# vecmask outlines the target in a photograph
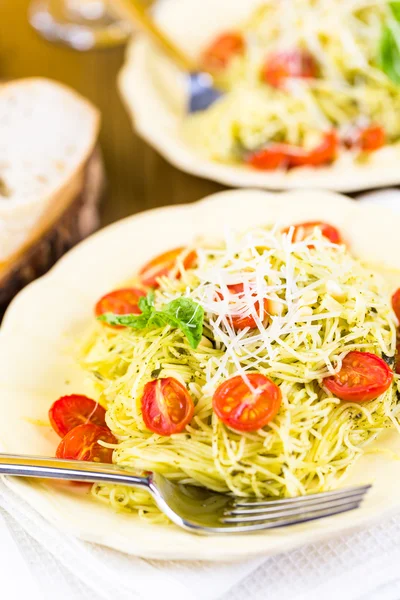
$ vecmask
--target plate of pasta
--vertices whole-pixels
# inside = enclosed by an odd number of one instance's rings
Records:
[[[206,110],[190,115],[187,109],[187,80],[151,42],[139,35],[131,44],[119,81],[123,97],[138,132],[173,164],[186,171],[236,187],[257,187],[273,189],[314,188],[348,192],[385,186],[400,182],[396,166],[400,155],[400,52],[397,42],[400,29],[400,4],[386,0],[363,0],[335,1],[293,0],[280,4],[272,0],[250,0],[244,3],[239,0],[173,0],[161,4],[155,13],[155,19],[177,44],[213,75],[222,97]]]
[[[7,478],[5,483],[58,527],[81,538],[140,556],[157,558],[220,560],[275,553],[361,526],[398,508],[400,501],[400,414],[397,345],[400,308],[399,217],[382,207],[358,204],[332,192],[290,192],[282,194],[243,190],[219,193],[193,205],[166,207],[133,216],[104,229],[67,254],[50,272],[18,295],[6,314],[0,335],[1,447],[5,452],[114,463],[140,472],[156,470],[172,480],[242,497],[292,497],[353,484],[372,483],[372,490],[359,510],[319,521],[253,535],[215,536],[212,540],[178,530],[160,512],[147,494],[121,486],[53,484]]]

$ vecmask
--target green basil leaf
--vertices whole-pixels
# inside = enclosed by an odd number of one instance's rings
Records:
[[[396,84],[400,84],[400,50],[399,46],[400,38],[398,43],[392,29],[388,26],[384,26],[379,45],[378,62],[383,72]]]
[[[394,1],[396,2],[390,2],[389,5],[394,16],[396,20],[400,22],[400,2],[398,1]]]
[[[186,336],[192,348],[197,348],[201,340],[203,332],[204,310],[200,305],[189,298],[182,297],[174,300],[165,306],[162,310],[163,317],[167,319],[168,323],[179,328]]]
[[[191,348],[197,348],[201,340],[203,331],[204,311],[201,306],[189,298],[178,298],[165,305],[159,310],[154,309],[154,293],[149,293],[147,297],[140,298],[139,303],[139,307],[143,313],[136,315],[132,314],[122,315],[118,315],[111,313],[107,313],[98,317],[98,320],[113,325],[129,327],[138,330],[144,329],[148,327],[161,327],[168,325],[181,330],[188,340]]]
[[[151,313],[144,313],[137,315],[133,314],[119,315],[111,313],[106,313],[98,317],[97,317],[99,321],[107,323],[114,326],[122,326],[129,327],[134,329],[139,330],[146,328],[151,317]]]
[[[146,295],[148,296],[143,296],[139,298],[138,304],[139,308],[143,314],[149,314],[149,315],[153,312],[154,308],[154,292],[150,292]]]

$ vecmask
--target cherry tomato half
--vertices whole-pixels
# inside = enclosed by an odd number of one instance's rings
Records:
[[[290,159],[292,148],[287,144],[277,144],[271,144],[267,147],[253,152],[246,157],[246,163],[252,167],[259,170],[273,170],[286,168],[290,168]]]
[[[283,87],[287,78],[314,78],[318,75],[318,70],[316,62],[313,56],[307,51],[294,49],[296,50],[276,52],[269,55],[262,71],[262,78],[265,82],[274,87]]]
[[[391,385],[393,378],[393,373],[384,360],[374,354],[356,351],[351,351],[344,357],[341,370],[336,374],[327,378],[323,382],[324,386],[333,394],[342,400],[352,402],[363,402],[375,399],[387,390]]]
[[[79,425],[71,430],[61,441],[56,451],[56,457],[65,459],[98,462],[111,463],[112,459],[113,449],[103,447],[102,445],[98,444],[99,440],[112,444],[116,444],[117,440],[108,428],[98,426],[90,423]]]
[[[331,242],[335,244],[341,244],[342,242],[341,236],[337,228],[327,223],[319,221],[313,222],[306,222],[294,225],[293,239],[292,237],[293,242],[300,242],[312,235],[315,228],[320,228],[322,236],[326,238]],[[288,233],[291,227],[287,227],[281,233]],[[314,244],[309,243],[309,247],[314,247]]]
[[[373,152],[384,146],[386,142],[386,136],[385,131],[380,125],[369,125],[368,127],[356,129],[344,142],[347,147],[354,148],[359,148],[365,152]]]
[[[142,414],[145,425],[151,431],[160,435],[167,436],[182,432],[193,417],[194,409],[194,403],[185,386],[175,379],[170,377],[150,381],[145,385],[143,395],[141,400]]]
[[[111,313],[119,315],[132,314],[140,314],[141,312],[138,303],[140,298],[146,295],[146,291],[144,289],[136,288],[125,288],[112,291],[101,298],[97,303],[95,307],[95,313],[96,317],[100,316],[106,313]],[[104,324],[115,329],[121,329],[121,326],[112,326]]]
[[[396,290],[396,291],[392,296],[392,306],[398,320],[400,321],[400,288]]]
[[[288,144],[271,144],[265,148],[254,152],[247,156],[246,161],[251,167],[261,170],[271,170],[279,168],[288,168],[304,166],[319,166],[333,161],[336,157],[338,145],[338,139],[336,131],[331,131],[324,134],[322,142],[312,150],[305,150],[298,146],[292,146]]]
[[[306,151],[298,153],[292,155],[290,161],[290,166],[294,167],[297,166],[319,166],[333,161],[336,157],[338,146],[338,137],[336,131],[333,130],[324,134],[322,142],[317,147],[310,151]]]
[[[64,437],[67,433],[77,426],[83,424],[90,423],[102,427],[106,426],[105,418],[106,410],[98,403],[84,395],[73,394],[61,397],[53,403],[49,411],[49,416],[50,422],[54,430],[60,437]]]
[[[386,136],[383,127],[371,125],[361,131],[360,136],[360,144],[363,151],[370,152],[374,151],[380,148],[385,145],[386,141]]]
[[[246,316],[232,314],[231,318],[233,327],[237,330],[240,330],[248,327],[252,329],[256,328],[257,326],[254,316],[250,314]],[[230,285],[229,284],[228,288],[231,294],[238,295],[243,294],[244,286],[241,282],[240,284]],[[268,299],[264,299],[264,307],[262,320],[268,312],[269,308],[269,304]],[[254,311],[260,316],[260,305],[258,301],[255,301],[254,306]],[[217,295],[222,298],[222,293]]]
[[[213,71],[220,70],[226,67],[233,56],[243,54],[245,47],[245,43],[241,34],[236,32],[225,32],[216,38],[206,49],[202,54],[201,63],[207,69]]]
[[[158,279],[162,276],[170,276],[176,265],[177,260],[182,253],[186,250],[184,247],[180,247],[166,252],[154,258],[143,266],[139,273],[140,278],[143,285],[151,287],[158,287]],[[190,251],[185,257],[183,261],[183,266],[187,269],[195,265],[197,255],[196,251]],[[175,276],[179,277],[179,273]]]
[[[246,381],[240,376],[236,376],[225,381],[216,390],[213,397],[213,408],[219,419],[234,430],[243,431],[255,431],[263,427],[273,419],[279,410],[281,403],[281,392],[279,387],[263,374],[251,373],[247,377],[253,389],[249,387]]]

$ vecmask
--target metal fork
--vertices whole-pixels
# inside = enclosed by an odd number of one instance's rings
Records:
[[[143,489],[149,492],[162,512],[176,525],[197,534],[229,534],[246,533],[292,525],[331,516],[358,508],[371,485],[367,485],[345,488],[340,490],[285,499],[263,499],[239,498],[193,486],[184,486],[170,482],[160,474],[152,473],[139,476],[128,469],[106,464],[26,456],[20,456],[1,454],[0,459],[0,474],[7,475],[125,485]]]

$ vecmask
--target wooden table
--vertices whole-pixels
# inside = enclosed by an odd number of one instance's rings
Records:
[[[42,76],[56,79],[71,86],[91,100],[102,112],[103,122],[100,140],[105,160],[109,184],[108,192],[102,208],[102,223],[106,224],[115,220],[140,211],[167,204],[178,204],[196,200],[206,195],[223,189],[221,185],[185,174],[170,165],[151,148],[136,136],[119,97],[116,85],[116,76],[122,64],[125,49],[121,47],[80,53],[65,47],[46,42],[31,28],[27,20],[28,0],[0,0],[0,78],[16,78],[34,76]]]

